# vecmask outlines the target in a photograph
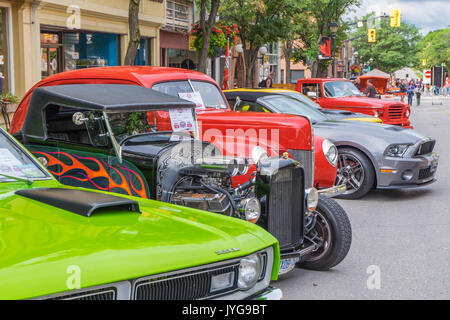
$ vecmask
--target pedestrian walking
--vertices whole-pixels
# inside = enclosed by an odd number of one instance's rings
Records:
[[[376,98],[377,93],[376,89],[373,84],[372,80],[369,79],[367,82],[367,86],[365,91],[365,95],[368,97],[372,98]]]
[[[418,107],[420,104],[420,100],[422,92],[421,89],[420,83],[419,83],[415,90],[416,98],[416,102]]]
[[[274,72],[271,72],[268,77],[264,80],[263,80],[257,85],[261,88],[272,88],[273,86],[273,79],[275,75]]]
[[[415,88],[414,80],[410,80],[409,84],[406,91],[408,98],[408,105],[411,106],[412,104],[413,97],[414,93],[416,86]]]
[[[448,76],[446,77],[445,86],[445,94],[446,96],[450,96],[450,80]]]

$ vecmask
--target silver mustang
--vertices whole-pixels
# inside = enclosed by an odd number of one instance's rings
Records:
[[[333,142],[338,148],[339,158],[336,185],[343,184],[347,185],[347,191],[338,197],[349,199],[355,199],[363,197],[374,187],[381,189],[409,188],[427,185],[434,182],[439,156],[433,152],[435,140],[425,136],[414,130],[396,126],[373,123],[350,121],[336,121],[332,120],[318,109],[311,100],[297,92],[271,90],[267,93],[263,90],[241,90],[236,89],[224,92],[231,106],[235,106],[236,111],[247,111],[295,114],[307,116],[311,119],[316,134]]]

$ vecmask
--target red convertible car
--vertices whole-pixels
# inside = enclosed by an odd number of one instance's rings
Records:
[[[412,128],[409,118],[411,111],[408,105],[399,101],[392,101],[380,99],[365,97],[361,93],[351,81],[344,79],[322,78],[314,78],[312,79],[298,79],[297,84],[296,91],[302,93],[310,98],[317,103],[323,108],[328,109],[346,110],[371,115],[380,118],[386,124],[396,125],[408,128]]]
[[[38,87],[71,84],[131,84],[147,87],[164,93],[193,101],[198,104],[197,115],[202,139],[216,145],[225,155],[251,158],[251,150],[258,145],[264,148],[270,156],[288,156],[300,162],[304,166],[309,186],[323,189],[329,195],[343,191],[338,187],[333,188],[337,172],[337,148],[331,143],[323,143],[325,139],[313,135],[310,123],[306,118],[293,115],[258,113],[242,113],[232,111],[217,83],[210,77],[202,73],[184,69],[160,67],[128,67],[110,67],[83,69],[56,74],[46,78],[35,85],[23,98],[13,118],[10,131],[14,134],[21,129],[28,107],[32,91]],[[159,126],[171,126],[169,114],[164,111],[157,111],[149,114],[148,119],[151,124],[156,118]],[[245,145],[245,150],[238,146]],[[325,145],[327,150],[322,149]],[[236,183],[242,182],[237,179]]]

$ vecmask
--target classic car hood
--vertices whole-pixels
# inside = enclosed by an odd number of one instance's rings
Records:
[[[367,146],[371,145],[370,141],[383,141],[389,144],[392,143],[409,143],[413,144],[425,138],[425,136],[414,130],[396,126],[383,124],[362,122],[342,121],[322,121],[324,122],[319,122],[314,125],[315,133],[330,140],[338,145],[342,141],[353,141],[357,143],[362,143],[366,138],[368,142]]]
[[[366,118],[375,119],[375,117],[366,114],[353,112],[352,111],[344,110],[330,109],[326,109],[322,108],[320,111],[325,114],[329,117],[334,120],[340,120],[354,118]]]
[[[208,110],[202,112],[198,110],[197,118],[201,124],[203,135],[209,129],[217,129],[221,130],[223,134],[228,136],[227,132],[239,129],[247,130],[266,129],[267,135],[266,139],[271,139],[271,131],[277,130],[276,140],[279,140],[280,145],[286,148],[293,148],[303,150],[311,150],[311,132],[308,120],[301,116],[295,115],[281,114],[258,112],[236,112],[229,110]],[[257,133],[261,137],[262,132]]]
[[[351,97],[346,97],[328,98],[329,102],[333,101],[333,105],[340,106],[357,106],[378,107],[376,108],[383,107],[387,107],[393,105],[404,105],[403,103],[396,101],[390,101],[381,99],[365,97],[353,96]]]
[[[86,287],[201,265],[245,255],[277,243],[275,238],[260,228],[247,222],[219,215],[150,200],[134,199],[140,203],[141,214],[130,212],[101,212],[89,218],[78,215],[14,194],[18,187],[25,188],[23,184],[11,183],[10,191],[3,187],[0,193],[0,277],[2,284],[0,288],[0,298],[5,299],[31,298],[69,290],[66,285],[70,273],[68,267],[77,266],[81,272],[81,286]],[[215,251],[239,247],[240,251],[219,255]],[[34,187],[40,184],[35,182]]]

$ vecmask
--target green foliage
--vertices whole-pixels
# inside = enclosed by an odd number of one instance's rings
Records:
[[[141,133],[149,131],[150,127],[147,120],[147,114],[144,112],[135,112],[129,114],[126,123],[127,130],[129,135]]]
[[[440,66],[443,62],[448,68],[450,65],[450,28],[448,27],[440,30],[430,31],[417,45],[417,68],[423,68],[423,67],[429,68],[433,66]],[[422,64],[423,59],[426,59],[426,65],[424,66]]]
[[[208,57],[213,58],[224,53],[225,53],[227,45],[228,39],[230,40],[230,47],[236,44],[238,40],[238,36],[239,32],[236,25],[229,25],[222,21],[218,21],[211,31],[210,40],[210,45],[208,51]],[[192,29],[191,33],[195,38],[194,42],[194,46],[199,53],[202,49],[203,43],[203,34],[199,23],[192,25]]]
[[[280,38],[280,34],[284,32],[287,28],[284,20],[281,15],[281,11],[294,0],[224,0],[220,9],[219,14],[223,20],[228,21],[229,23],[237,25],[240,33],[241,41],[248,43],[254,48],[259,48],[267,43],[276,42]]]
[[[20,102],[20,99],[16,96],[10,93],[2,93],[4,94],[0,94],[0,102],[7,103],[9,103],[16,104]]]
[[[417,65],[417,44],[421,37],[417,28],[413,25],[402,22],[400,26],[395,28],[391,27],[389,17],[380,19],[379,26],[376,27],[376,43],[368,43],[368,27],[366,23],[351,34],[353,48],[359,53],[359,58],[362,63],[368,62],[371,58],[373,59],[372,68],[376,68],[389,73],[407,66],[412,67]],[[373,21],[375,14],[374,12],[365,16],[363,20]]]
[[[330,62],[329,60],[318,60],[319,41],[322,36],[329,36],[331,33],[329,27],[330,23],[334,21],[338,23],[339,27],[335,40],[336,49],[340,46],[346,38],[345,32],[348,28],[347,24],[343,22],[341,17],[353,7],[360,4],[360,0],[303,0],[297,4],[297,8],[294,15],[292,16],[294,28],[294,39],[299,39],[302,45],[294,49],[293,56],[295,62],[302,62],[305,64],[309,61],[319,65],[318,71],[324,70]]]

